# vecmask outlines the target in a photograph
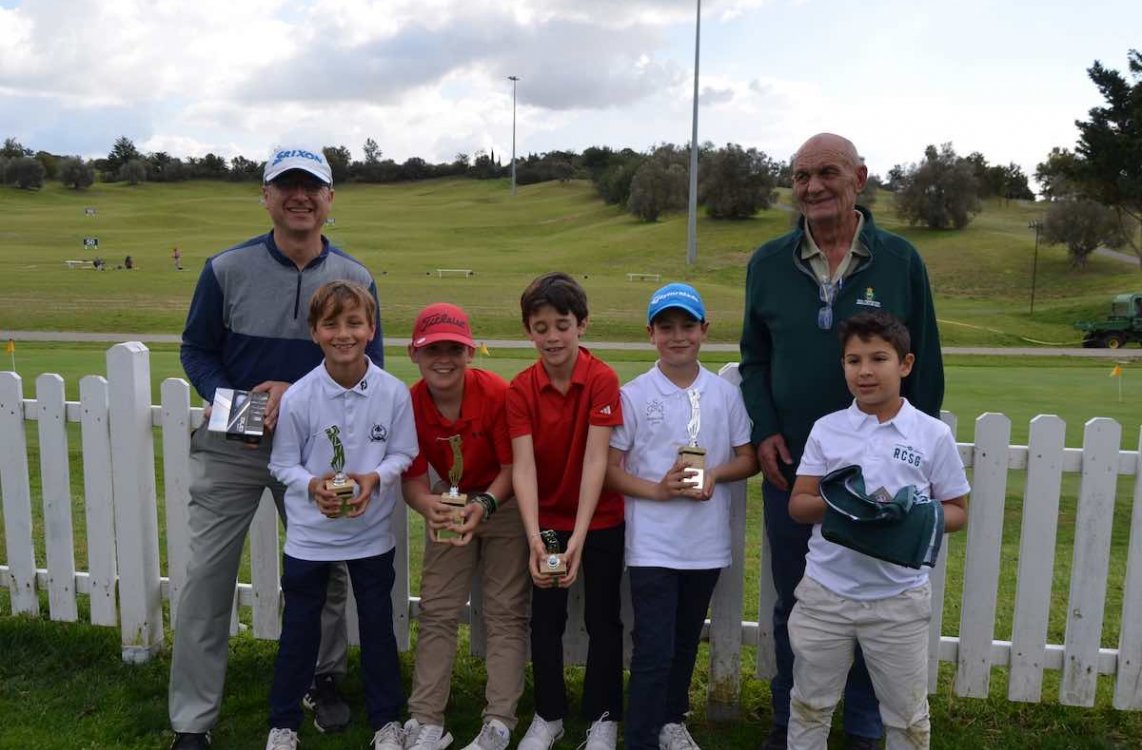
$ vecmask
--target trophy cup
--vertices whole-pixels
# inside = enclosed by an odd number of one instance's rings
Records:
[[[348,510],[348,501],[357,495],[358,487],[356,482],[348,477],[344,472],[345,458],[344,447],[339,437],[339,429],[338,425],[332,425],[324,431],[332,446],[333,453],[330,465],[334,472],[333,478],[324,481],[325,489],[337,495],[341,502],[341,508],[340,515],[345,515]]]
[[[541,571],[545,574],[558,579],[567,573],[567,567],[565,559],[560,549],[560,544],[556,532],[552,530],[544,530],[539,533],[546,549],[546,553],[541,560]]]
[[[459,526],[465,522],[463,510],[467,503],[467,495],[459,492],[459,485],[463,472],[463,458],[461,448],[462,438],[459,434],[447,438],[452,450],[453,460],[448,476],[451,486],[447,492],[441,494],[440,498],[441,502],[453,508],[451,516],[451,524]],[[435,529],[432,538],[437,542],[445,542],[460,537],[458,533],[449,528]]]
[[[685,483],[700,491],[705,485],[705,462],[706,450],[698,446],[697,439],[700,429],[701,422],[700,407],[700,393],[695,389],[691,388],[686,391],[690,404],[690,419],[687,425],[688,439],[688,444],[680,447],[678,451],[679,458],[685,467]]]

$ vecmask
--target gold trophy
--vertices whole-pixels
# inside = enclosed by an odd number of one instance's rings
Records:
[[[334,472],[333,478],[325,480],[324,485],[325,489],[337,495],[341,502],[340,515],[344,516],[349,510],[348,503],[358,492],[358,484],[344,473],[345,459],[344,447],[339,437],[339,428],[336,424],[326,428],[325,433],[331,444],[333,453],[330,465]]]
[[[539,533],[544,544],[546,552],[542,558],[540,568],[542,573],[557,579],[567,574],[567,566],[564,555],[560,549],[560,544],[556,532],[552,530],[544,530]]]
[[[701,421],[700,408],[700,394],[695,388],[691,388],[686,390],[690,405],[690,419],[687,425],[688,444],[678,448],[678,455],[686,469],[684,482],[690,485],[694,490],[703,490],[705,482],[705,466],[706,450],[698,446],[697,438],[700,430]]]
[[[463,458],[461,449],[462,439],[461,435],[453,435],[447,439],[452,449],[453,461],[448,476],[451,486],[448,492],[442,493],[440,497],[441,502],[453,508],[451,519],[452,524],[458,526],[463,524],[465,520],[463,510],[467,504],[467,495],[458,491],[463,472]],[[433,539],[437,542],[447,542],[452,539],[457,538],[461,535],[449,528],[434,529]]]

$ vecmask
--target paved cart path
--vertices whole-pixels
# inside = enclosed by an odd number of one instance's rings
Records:
[[[127,341],[174,344],[180,343],[180,336],[176,334],[89,332],[23,331],[10,331],[0,330],[0,343],[10,338],[16,341],[45,342],[104,343],[112,344]],[[942,351],[946,355],[1037,356],[1065,356],[1087,358],[1118,359],[1142,359],[1142,348],[1130,347],[1116,350],[1055,347],[944,347]],[[646,342],[617,342],[595,341],[588,338],[583,343],[595,350],[649,350]],[[487,339],[480,342],[492,349],[532,349],[532,343],[521,339],[504,340],[496,339]],[[703,345],[703,349],[713,352],[729,353],[739,351],[736,344],[710,342]],[[407,346],[409,338],[385,337],[386,346]]]

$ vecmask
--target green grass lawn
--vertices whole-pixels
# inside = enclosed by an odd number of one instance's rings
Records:
[[[538,273],[560,268],[580,277],[591,298],[592,336],[599,340],[640,340],[643,330],[643,311],[654,282],[627,282],[626,272],[648,272],[695,283],[706,297],[714,340],[735,341],[739,336],[745,263],[755,246],[789,228],[788,192],[782,191],[782,204],[746,221],[716,221],[700,217],[698,263],[686,267],[686,216],[673,214],[654,224],[641,223],[598,200],[587,182],[549,183],[523,187],[513,200],[502,181],[444,180],[402,185],[349,185],[338,189],[328,236],[368,265],[378,280],[386,331],[407,337],[415,312],[429,301],[450,300],[468,308],[478,336],[493,338],[519,335],[517,294]],[[211,254],[270,228],[255,185],[200,181],[180,184],[100,184],[78,193],[53,184],[36,193],[0,189],[0,322],[5,330],[58,330],[179,332],[201,263]],[[1076,343],[1073,320],[1103,315],[1114,292],[1133,291],[1142,280],[1136,266],[1095,256],[1083,273],[1070,270],[1062,247],[1040,247],[1034,318],[1028,315],[1034,235],[1025,225],[1044,210],[1034,203],[992,201],[965,231],[935,231],[904,226],[895,218],[890,194],[883,193],[873,209],[879,223],[912,239],[928,263],[945,345],[1012,345],[1035,341]],[[130,253],[139,266],[133,271],[69,270],[63,261],[99,255],[114,266]],[[472,268],[474,277],[436,277],[436,268]],[[182,248],[185,271],[176,273],[168,255],[175,244]],[[99,237],[99,251],[83,250],[82,239]],[[97,216],[84,216],[86,206],[97,207]]]
[[[160,747],[165,718],[166,659],[138,669],[119,665],[116,630],[0,617],[0,653],[20,655],[0,662],[0,748],[12,737],[13,747]],[[947,408],[959,416],[959,440],[972,441],[975,417],[986,411],[1001,411],[1012,418],[1012,443],[1026,442],[1029,418],[1041,412],[1056,413],[1068,422],[1067,445],[1081,446],[1082,423],[1095,416],[1115,417],[1124,427],[1123,448],[1135,447],[1142,415],[1142,380],[1128,366],[1119,402],[1117,379],[1110,378],[1108,364],[1063,358],[1039,360],[992,357],[952,357],[947,364]],[[1101,678],[1098,706],[1091,711],[1057,706],[1058,673],[1046,673],[1045,705],[1025,706],[1006,702],[1004,669],[993,670],[992,697],[985,701],[956,698],[951,692],[952,666],[943,665],[940,692],[933,700],[937,747],[1070,748],[1131,747],[1132,737],[1142,736],[1142,716],[1109,709],[1112,682]],[[252,747],[261,742],[274,645],[243,636],[235,639],[221,739],[229,746]],[[708,748],[752,749],[768,720],[768,687],[752,677],[753,653],[748,648],[743,663],[743,723],[711,726],[703,720],[705,661],[701,660],[693,694],[697,738]],[[80,376],[104,373],[105,346],[26,344],[17,347],[18,368],[26,374],[25,397],[34,398],[34,373],[57,372],[65,377],[69,398],[77,398]],[[1010,639],[1025,475],[1012,471],[1007,492],[995,639]],[[1064,475],[1048,641],[1063,642],[1078,476]],[[1116,505],[1102,646],[1117,647],[1130,508],[1128,501]],[[483,668],[478,660],[463,657],[459,664],[449,722],[461,736],[478,728]],[[943,633],[954,636],[959,626],[964,537],[956,536],[950,543]],[[85,569],[82,469],[77,426],[71,426],[71,467],[77,567]],[[649,350],[601,352],[625,381],[647,368],[653,358]],[[154,346],[152,352],[153,393],[165,377],[182,377],[175,346]],[[509,377],[532,361],[525,350],[500,350],[479,364]],[[757,620],[758,565],[752,554],[746,569],[745,619]],[[747,548],[755,551],[760,545],[760,501],[754,480],[748,509]],[[411,589],[418,592],[421,527],[414,513],[410,531]],[[358,746],[365,738],[365,728],[359,724],[344,738],[314,738],[313,744],[331,748]],[[386,353],[390,370],[409,382],[416,374],[402,350],[392,347]],[[39,489],[38,447],[34,423],[27,429],[34,495]],[[1131,497],[1132,478],[1120,479],[1119,498]],[[39,505],[34,503],[37,539],[43,535]],[[0,592],[0,612],[10,611],[6,592]],[[705,358],[715,368],[733,355]],[[42,543],[37,544],[37,565],[45,566]],[[62,729],[55,720],[61,714],[72,718]],[[5,707],[35,705],[35,713]],[[572,681],[581,679],[581,671],[571,670]],[[359,700],[359,683],[349,685]],[[404,656],[407,679],[411,655]],[[165,541],[159,551],[165,561]]]
[[[739,335],[744,264],[755,245],[787,229],[789,213],[776,208],[744,222],[699,221],[699,264],[685,267],[685,216],[644,225],[599,202],[585,183],[526,186],[513,201],[502,182],[441,181],[398,186],[349,186],[338,189],[330,237],[367,264],[378,279],[387,334],[407,337],[415,311],[430,301],[449,300],[467,306],[479,337],[519,339],[517,293],[537,273],[559,268],[580,276],[591,297],[591,339],[643,341],[645,301],[655,284],[626,281],[626,272],[650,272],[695,283],[707,298],[713,340],[735,341]],[[254,186],[199,182],[177,185],[99,185],[79,194],[52,185],[37,194],[0,188],[0,324],[4,329],[179,332],[200,265],[208,255],[269,227]],[[911,237],[929,264],[944,344],[1005,346],[1037,341],[1074,343],[1073,320],[1101,315],[1113,293],[1138,288],[1138,268],[1095,256],[1083,274],[1070,271],[1062,248],[1040,248],[1035,317],[1027,314],[1033,237],[1025,225],[1042,210],[1028,203],[990,204],[964,233],[902,228],[890,212],[890,195],[874,207],[879,223]],[[120,664],[117,630],[0,615],[0,748],[158,748],[165,744],[167,659],[136,668]],[[1060,359],[953,357],[948,360],[945,408],[959,416],[957,439],[970,443],[978,414],[999,411],[1012,418],[1012,443],[1026,443],[1029,419],[1050,412],[1067,420],[1067,446],[1079,447],[1085,420],[1111,416],[1123,425],[1123,449],[1137,449],[1142,413],[1142,369],[1128,364],[1123,379],[1109,378],[1110,363]],[[1142,715],[1110,709],[1111,680],[1101,677],[1095,710],[1057,706],[1058,673],[1046,674],[1043,706],[1007,703],[1004,670],[994,669],[990,699],[957,699],[950,690],[952,666],[942,666],[940,692],[932,700],[935,748],[1139,748]],[[274,643],[234,638],[223,721],[217,736],[224,747],[261,747]],[[705,660],[701,658],[693,691],[695,736],[706,749],[752,750],[769,723],[768,688],[751,677],[754,656],[749,648],[743,659],[743,722],[711,726],[704,719]],[[105,373],[105,345],[19,343],[15,355],[27,398],[35,398],[34,378],[44,372],[61,373],[74,400],[81,376]],[[995,638],[1010,638],[1024,476],[1012,471],[1007,491]],[[1063,641],[1078,478],[1064,476],[1048,641]],[[460,747],[478,727],[482,696],[482,664],[467,657],[460,659],[448,721]],[[1102,646],[1117,646],[1130,506],[1121,500],[1116,506]],[[77,426],[69,427],[77,568],[86,569],[81,458]],[[958,632],[963,536],[950,542],[944,633]],[[136,271],[68,270],[63,260],[94,257],[80,247],[84,236],[99,236],[99,255],[114,265],[129,253],[140,266]],[[44,566],[36,425],[27,425],[38,566]],[[166,377],[183,377],[176,346],[151,346],[153,399]],[[642,352],[599,351],[626,382],[654,360],[649,346]],[[527,350],[494,350],[478,364],[510,377],[533,361]],[[363,746],[367,732],[359,720],[347,735],[328,738],[304,731],[305,747],[345,748]],[[751,558],[746,571],[745,618],[757,619],[758,563]],[[747,546],[760,547],[760,502],[754,481],[748,511]],[[408,382],[416,372],[401,349],[388,348],[386,368]],[[413,516],[412,591],[419,586],[420,527]],[[435,277],[440,267],[475,269],[473,278]],[[187,271],[175,272],[168,255],[178,243]],[[713,369],[736,356],[713,353],[702,359]],[[583,726],[575,730],[559,747],[577,746]],[[1118,497],[1130,499],[1132,480],[1122,479]],[[7,591],[2,591],[0,614],[11,612]],[[354,678],[348,688],[360,704],[360,685]],[[84,206],[97,206],[97,217],[84,217]],[[532,712],[526,696],[520,715]],[[405,654],[406,682],[412,657]]]

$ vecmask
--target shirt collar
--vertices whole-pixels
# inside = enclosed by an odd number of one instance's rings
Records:
[[[421,382],[426,408],[422,409],[422,414],[427,424],[443,427],[447,424],[457,428],[470,418],[469,409],[474,407],[475,398],[473,390],[473,381],[474,375],[471,368],[467,368],[465,372],[464,393],[461,403],[460,414],[456,420],[448,421],[440,412],[426,383]]]
[[[861,241],[861,237],[865,224],[865,217],[863,213],[854,209],[858,218],[858,222],[848,254],[866,257],[871,254]],[[816,256],[824,256],[812,235],[809,227],[806,221],[804,235],[801,245],[800,252],[801,259],[809,259]]]
[[[699,363],[699,372],[692,384],[686,388],[681,388],[672,382],[661,370],[657,362],[651,367],[652,374],[651,379],[657,393],[662,396],[669,396],[678,392],[683,392],[693,389],[703,392],[706,386],[706,379],[709,374]]]
[[[880,423],[875,416],[860,410],[856,403],[855,398],[846,411],[850,426],[855,431],[879,427],[893,427],[901,436],[906,438],[913,433],[917,419],[918,411],[906,398],[902,398],[902,404],[900,409],[894,417],[886,422]]]
[[[593,357],[585,346],[578,346],[578,352],[571,376],[570,382],[572,386],[587,384],[587,370]],[[538,379],[540,389],[550,387],[554,388],[549,375],[541,359],[538,363]]]
[[[372,361],[368,359],[368,367],[365,374],[359,382],[352,388],[344,388],[331,377],[323,363],[320,372],[320,379],[322,395],[330,398],[353,395],[367,398],[371,389],[380,387],[379,376],[380,370]]]

